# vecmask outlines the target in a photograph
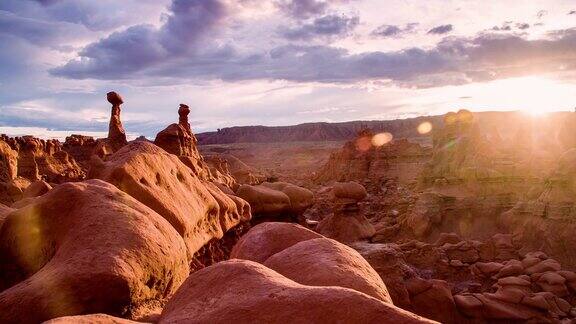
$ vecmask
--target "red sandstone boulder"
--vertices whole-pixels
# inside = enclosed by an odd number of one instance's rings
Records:
[[[14,150],[6,143],[0,140],[0,182],[8,182],[16,178],[18,169],[17,167],[18,159],[18,153]]]
[[[24,190],[23,194],[23,198],[32,198],[40,196],[46,193],[53,188],[52,187],[52,186],[46,182],[41,180],[34,182]]]
[[[15,210],[5,205],[0,203],[0,228],[1,228],[8,214]]]
[[[250,204],[252,211],[256,215],[276,215],[290,212],[291,208],[291,205],[289,196],[280,191],[261,186],[257,186],[241,185],[238,189],[236,193],[239,197],[245,200]]]
[[[325,236],[336,240],[343,243],[346,243],[369,239],[377,233],[374,228],[363,214],[354,212],[345,214],[339,213],[334,213],[323,219],[318,225],[317,229],[319,233]]]
[[[146,142],[131,142],[120,150],[109,157],[106,162],[95,160],[90,172],[90,177],[104,180],[115,185],[121,190],[129,194],[157,212],[169,222],[184,239],[190,256],[211,240],[222,238],[225,232],[239,224],[251,218],[249,205],[241,199],[224,194],[213,184],[200,179],[174,155],[168,153],[156,145]]]
[[[91,315],[67,316],[54,319],[44,322],[44,324],[132,324],[143,323],[133,321],[104,314],[93,314]]]
[[[289,183],[283,182],[276,182],[272,183],[268,182],[265,182],[260,185],[268,188],[282,192],[288,196],[290,200],[290,207],[292,212],[297,213],[302,213],[309,207],[313,204],[314,196],[313,192],[305,188],[294,185]]]
[[[159,323],[380,323],[384,321],[391,323],[432,323],[430,321],[402,310],[392,305],[351,289],[336,287],[312,287],[299,284],[258,263],[245,260],[229,260],[209,267],[192,274],[165,307],[160,318]]]
[[[365,199],[367,195],[367,191],[363,186],[356,182],[350,181],[352,182],[344,182],[346,183],[339,182],[334,185],[333,189],[333,193],[335,198],[344,199],[350,199],[356,201],[361,201]]]
[[[232,250],[231,254],[231,258],[244,259],[262,263],[273,255],[286,249],[300,242],[312,239],[322,238],[322,236],[314,232],[299,225],[290,223],[270,222],[265,222],[255,226],[239,240]]]
[[[391,304],[393,304],[384,282],[363,257],[354,250],[336,241],[325,238],[318,238],[301,242],[271,256],[263,264],[269,268],[301,284],[311,286],[339,286],[356,290]]]
[[[41,197],[36,198],[30,205],[10,213],[0,229],[0,295],[0,323],[31,322],[37,323],[56,317],[99,312],[126,316],[150,302],[161,300],[171,295],[188,274],[189,269],[184,242],[171,225],[160,215],[112,185],[98,180],[92,180],[80,183],[68,183],[60,185]]]

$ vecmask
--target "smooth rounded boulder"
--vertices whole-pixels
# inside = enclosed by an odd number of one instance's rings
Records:
[[[392,300],[384,283],[378,274],[358,252],[336,241],[326,238],[319,238],[300,242],[275,254],[266,260],[263,264],[273,270],[301,284],[311,286],[338,286],[353,289],[376,298],[384,302],[392,304]]]
[[[322,238],[322,236],[300,225],[290,223],[272,222],[266,222],[255,226],[244,235],[233,248],[231,254],[231,258],[244,259],[262,263],[271,256],[302,241],[318,238]]]
[[[127,316],[149,303],[162,300],[170,296],[185,279],[189,272],[189,268],[184,241],[167,221],[151,209],[112,185],[99,180],[90,180],[85,182],[61,184],[46,194],[33,200],[29,205],[8,214],[0,231],[0,323],[37,323],[58,317],[82,314],[103,313],[119,316]]]
[[[44,324],[137,324],[143,322],[137,322],[104,314],[92,314],[90,315],[86,315],[70,316],[62,317],[54,319],[44,322]]]
[[[402,324],[407,323],[435,323],[362,293],[342,287],[314,287],[301,285],[260,264],[246,260],[229,260],[203,269],[191,275],[167,304],[160,317],[159,323],[380,323],[385,322]]]
[[[290,200],[291,211],[295,213],[300,213],[304,211],[312,205],[314,201],[314,193],[306,188],[300,187],[290,183],[282,182],[265,182],[260,185],[279,191],[280,191],[287,195]]]
[[[261,215],[282,214],[290,211],[291,207],[289,196],[280,191],[263,186],[259,186],[241,185],[236,192],[237,195],[248,202],[252,208],[252,212],[256,215],[260,214]]]
[[[351,180],[350,182],[339,182],[333,185],[333,193],[335,198],[344,199],[350,199],[356,201],[361,201],[367,197],[367,192],[365,188],[360,184]]]

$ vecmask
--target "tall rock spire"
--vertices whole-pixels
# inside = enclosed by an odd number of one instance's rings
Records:
[[[120,117],[121,109],[120,105],[123,103],[123,99],[118,93],[114,92],[108,92],[107,95],[107,99],[112,105],[111,118],[110,118],[108,138],[109,145],[112,147],[113,151],[117,151],[125,145],[127,144],[127,140],[125,132]]]

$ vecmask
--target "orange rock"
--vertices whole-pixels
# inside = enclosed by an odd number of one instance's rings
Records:
[[[311,286],[338,286],[353,289],[374,297],[388,303],[393,304],[383,280],[358,252],[336,241],[325,238],[319,238],[304,241],[296,244],[277,253],[268,258],[263,264],[273,270],[301,284]]]
[[[184,241],[166,220],[152,210],[112,185],[99,180],[91,180],[80,183],[67,183],[58,186],[46,194],[35,199],[30,205],[10,213],[0,229],[0,292],[0,322],[41,322],[55,317],[102,312],[115,315],[123,315],[154,300],[161,300],[172,294],[188,274],[189,268]]]
[[[122,190],[157,212],[168,221],[184,239],[189,252],[190,257],[204,245],[212,239],[222,238],[225,232],[239,224],[251,218],[249,205],[243,200],[226,195],[213,184],[200,179],[174,155],[168,153],[159,147],[151,143],[139,141],[130,143],[109,157],[106,162],[96,160],[90,171],[89,177],[104,180],[115,185]]]
[[[431,321],[397,308],[392,305],[351,289],[336,287],[312,287],[299,284],[260,264],[245,260],[229,260],[209,267],[192,274],[165,307],[160,318],[159,323],[336,323],[379,323],[384,320],[391,323],[433,323]]]
[[[143,322],[137,322],[104,314],[91,314],[93,315],[88,315],[68,316],[57,318],[44,322],[44,324],[137,324]]]
[[[246,234],[242,237],[234,247],[231,253],[231,258],[244,259],[262,263],[273,255],[286,249],[300,242],[308,240],[322,237],[322,236],[297,224],[272,222],[266,222],[255,226]]]

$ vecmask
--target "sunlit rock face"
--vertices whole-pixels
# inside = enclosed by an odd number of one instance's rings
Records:
[[[121,316],[127,316],[154,301],[159,302],[171,295],[188,275],[189,270],[186,246],[180,235],[163,217],[112,185],[99,180],[91,180],[84,182],[62,184],[20,209],[9,213],[0,229],[0,302],[0,323],[38,323],[56,317],[100,312]]]
[[[178,156],[183,163],[191,169],[194,174],[202,179],[221,183],[229,187],[236,187],[236,180],[229,174],[226,166],[221,165],[209,167],[206,163],[203,156],[199,152],[197,146],[197,140],[192,131],[188,119],[190,109],[187,105],[181,104],[178,111],[179,117],[179,123],[172,124],[157,134],[154,144],[162,148],[167,152]]]
[[[229,260],[199,271],[191,275],[165,307],[160,318],[161,323],[185,322],[190,323],[225,323],[288,322],[292,323],[329,322],[378,322],[384,320],[396,323],[432,323],[432,322],[357,291],[340,287],[315,287],[300,284],[260,264],[245,260]]]
[[[266,181],[267,177],[262,173],[249,166],[241,160],[233,155],[227,154],[207,153],[209,154],[204,154],[205,161],[214,173],[219,172],[222,174],[230,174],[234,179],[237,184],[256,185],[260,184]]]
[[[0,137],[0,203],[10,205],[23,198],[23,192],[30,183],[42,179],[51,183],[61,183],[69,181],[78,181],[84,179],[85,173],[72,157],[62,149],[61,143],[56,140],[43,140],[29,136],[11,138],[2,134]]]
[[[501,215],[500,221],[507,229],[516,234],[527,248],[538,248],[555,257],[564,264],[576,268],[576,252],[573,247],[576,243],[576,239],[573,234],[576,227],[576,149],[570,149],[563,154],[554,173],[542,184],[533,187],[530,193],[522,199],[509,211]]]
[[[315,178],[315,182],[322,183],[330,181],[363,181],[368,178],[375,183],[383,179],[397,178],[404,183],[415,180],[430,157],[430,150],[406,140],[393,140],[391,133],[380,133],[376,134],[368,130],[359,132],[355,139],[346,143],[342,149],[332,154],[328,162],[318,172]]]
[[[243,222],[247,221],[251,218],[250,207],[245,201],[235,196],[225,194],[214,184],[204,180],[191,171],[177,156],[168,153],[159,147],[151,143],[140,141],[130,143],[104,161],[95,159],[90,171],[89,177],[103,180],[115,185],[121,190],[129,194],[161,215],[168,220],[185,241],[190,257],[204,245],[214,238],[222,238],[225,232]]]

